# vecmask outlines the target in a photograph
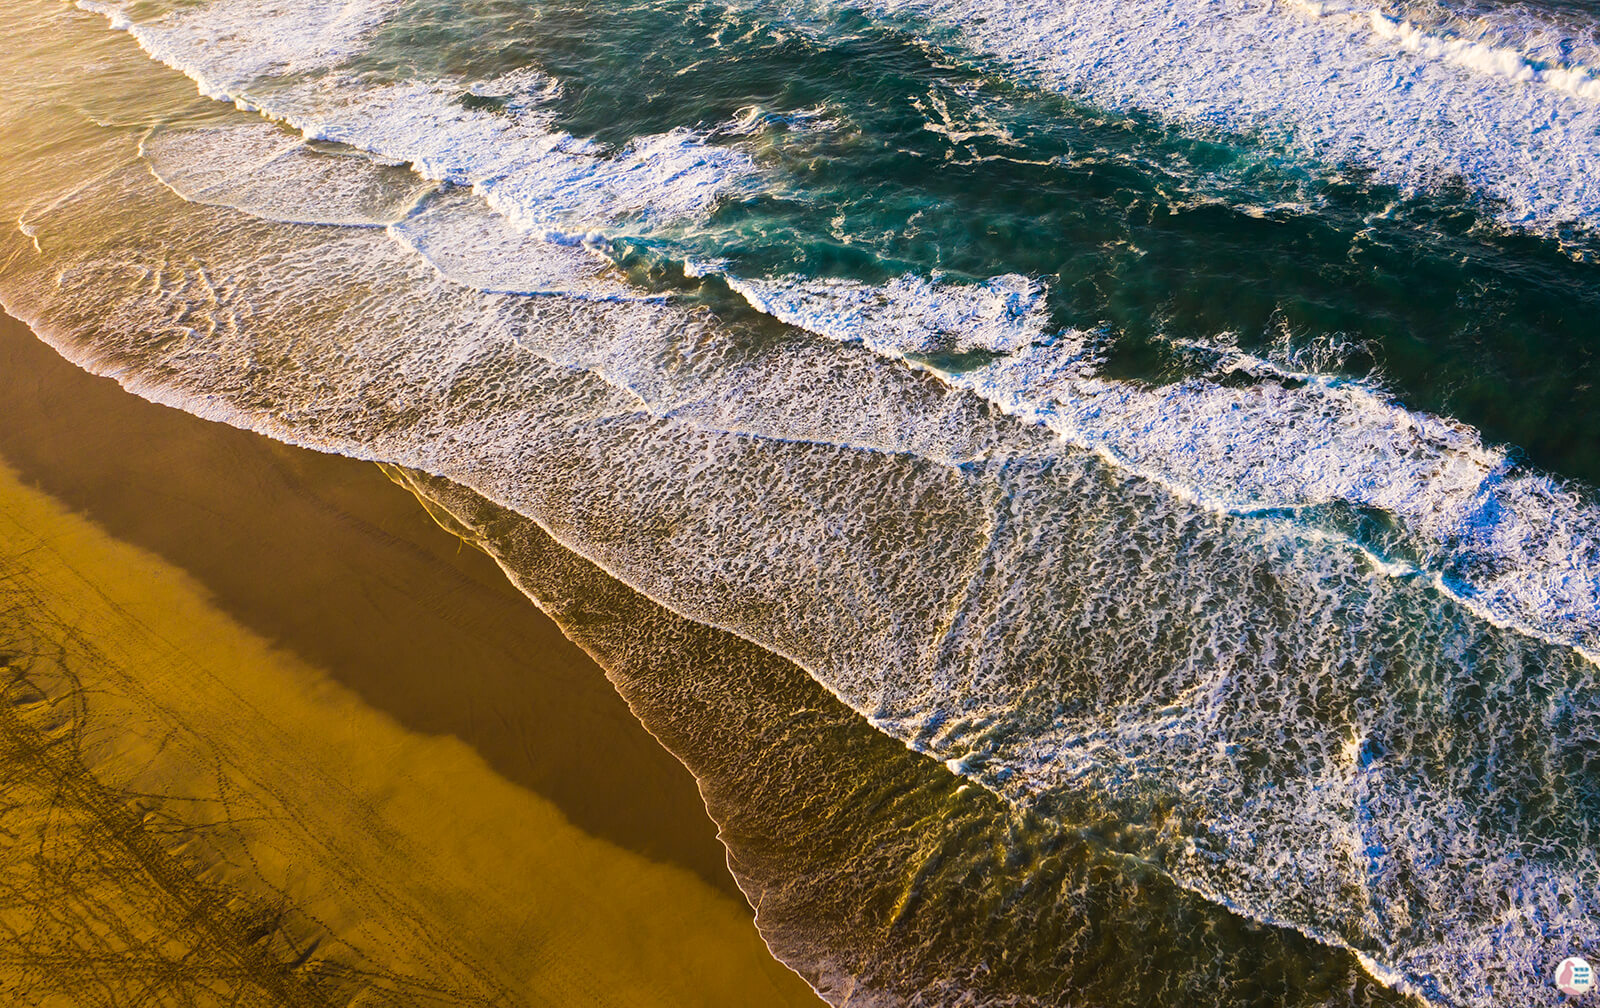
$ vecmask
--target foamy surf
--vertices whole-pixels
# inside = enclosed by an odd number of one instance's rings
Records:
[[[436,269],[442,278],[483,292],[529,296],[551,294],[612,300],[661,300],[663,296],[640,291],[617,276],[603,252],[587,249],[580,244],[548,241],[517,228],[473,193],[462,190],[440,193],[406,216],[389,225],[389,234]]]
[[[1440,590],[1496,624],[1574,648],[1592,662],[1600,661],[1600,510],[1546,476],[1516,470],[1503,451],[1485,446],[1477,432],[1457,421],[1413,413],[1357,382],[1334,382],[1266,367],[1266,362],[1233,354],[1225,371],[1250,367],[1264,379],[1239,388],[1193,379],[1153,387],[1098,377],[1094,364],[1095,334],[1063,333],[1046,342],[1037,317],[998,338],[969,327],[976,345],[1001,353],[1000,359],[934,370],[952,386],[976,393],[1010,415],[1047,428],[1068,444],[1096,453],[1123,471],[1157,482],[1183,500],[1237,516],[1282,520],[1335,503],[1380,510],[1401,524],[1415,559],[1374,555],[1376,569],[1390,575],[1426,574]],[[759,310],[820,335],[863,344],[886,357],[926,367],[919,355],[972,346],[938,346],[941,319],[974,315],[970,302],[991,302],[993,289],[1023,286],[1007,277],[979,286],[904,281],[879,289],[843,282],[731,280],[729,284]],[[862,318],[875,309],[893,321]]]
[[[888,15],[924,19],[950,34],[962,48],[993,58],[1029,79],[1100,106],[1143,110],[1205,131],[1264,136],[1324,166],[1358,165],[1386,183],[1413,190],[1463,181],[1489,200],[1493,214],[1504,222],[1548,233],[1568,224],[1591,230],[1600,206],[1600,183],[1591,167],[1600,151],[1600,105],[1587,67],[1546,66],[1507,47],[1426,34],[1393,15],[1367,7],[1337,4],[1286,5],[1200,0],[1158,5],[1083,0],[1070,3],[993,3],[988,0],[879,0],[872,9]]]
[[[210,5],[201,10],[170,9],[159,18],[169,30],[153,32],[133,14],[133,5],[102,0],[80,0],[79,7],[105,16],[113,28],[133,33],[150,56],[171,66],[183,61],[186,75],[195,80],[202,94],[219,100],[236,101],[240,88],[273,77],[312,73],[332,66],[363,50],[369,33],[402,6],[395,0],[349,0],[336,6],[292,0]]]
[[[384,227],[406,218],[434,185],[401,168],[374,163],[362,153],[315,146],[273,124],[262,122],[175,131],[157,128],[141,139],[140,152],[158,179],[186,200],[228,207],[268,219],[292,223]],[[351,157],[365,162],[359,167],[338,163]]]
[[[394,5],[354,5],[325,25],[320,4],[287,2],[259,12],[253,0],[232,0],[219,9],[180,10],[147,22],[129,21],[122,9],[96,0],[83,0],[84,9],[104,14],[114,26],[131,33],[148,54],[195,80],[203,94],[262,114],[300,131],[307,140],[342,144],[409,167],[425,179],[472,188],[517,227],[575,241],[591,223],[631,224],[636,231],[702,213],[754,169],[748,156],[734,147],[710,145],[689,129],[638,139],[618,153],[551,128],[546,104],[559,90],[552,78],[526,69],[484,81],[462,78],[377,83],[336,70],[348,61],[363,33],[371,30]],[[271,42],[260,46],[243,24],[275,26],[281,22],[309,26],[306,34],[269,32]],[[490,101],[489,105],[463,102],[465,95]],[[329,43],[320,33],[337,29]]]
[[[1363,20],[1377,39],[1393,43],[1420,58],[1451,63],[1468,71],[1551,88],[1587,101],[1600,100],[1600,74],[1578,59],[1570,42],[1551,53],[1538,36],[1558,30],[1558,25],[1533,18],[1531,11],[1524,10],[1522,22],[1493,24],[1488,17],[1473,18],[1470,9],[1459,11],[1440,5],[1431,10],[1425,4],[1416,4],[1417,21],[1403,4],[1398,10],[1347,0],[1286,0],[1290,8],[1315,18],[1348,17],[1352,30],[1359,31]]]
[[[1513,47],[1497,46],[1463,38],[1434,34],[1410,22],[1375,9],[1368,13],[1372,29],[1377,38],[1393,40],[1406,50],[1425,58],[1443,60],[1471,70],[1524,83],[1533,83],[1569,93],[1587,101],[1600,100],[1600,78],[1591,68],[1581,65],[1548,65]]]
[[[104,317],[94,352],[143,394],[314,446],[405,461],[470,482],[526,513],[654,598],[795,658],[880,727],[1022,805],[1049,810],[1087,788],[1120,806],[1138,807],[1148,765],[1195,787],[1181,808],[1236,806],[1238,733],[1258,730],[1248,713],[1266,694],[1285,704],[1305,680],[1340,682],[1386,615],[1329,650],[1328,630],[1357,615],[1339,598],[1357,592],[1376,613],[1422,603],[1402,582],[1386,590],[1336,552],[1311,551],[1293,529],[1258,535],[1193,519],[1162,494],[1148,495],[1066,457],[991,451],[989,464],[926,469],[917,455],[861,454],[829,427],[851,421],[948,437],[970,429],[975,412],[953,429],[917,404],[916,382],[851,365],[860,381],[841,383],[840,360],[817,354],[813,369],[783,350],[730,372],[714,353],[678,377],[655,369],[711,335],[688,339],[672,311],[653,322],[647,307],[544,300],[559,313],[531,323],[513,301],[491,305],[438,289],[370,230],[333,243],[298,243],[312,286],[215,299],[228,324],[197,327],[179,272]],[[1448,827],[1460,848],[1439,871],[1478,873],[1427,897],[1438,912],[1501,885],[1494,837],[1477,835],[1452,801],[1446,827],[1395,800],[1418,786],[1412,771],[1354,782],[1376,790],[1366,839],[1349,833],[1351,750],[1342,714],[1323,768],[1324,726],[1301,722],[1279,805],[1251,802],[1205,820],[1227,844],[1133,834],[1129,842],[1181,884],[1246,914],[1356,949],[1428,989],[1465,936],[1451,931],[1393,947],[1342,934],[1351,850],[1378,847],[1425,859]],[[343,339],[331,357],[306,344],[267,387],[241,378],[258,353],[165,356],[165,363],[132,371],[155,318],[170,318],[191,342],[286,330],[270,317],[337,296],[339,284],[382,275],[395,290],[342,320]],[[1099,713],[1076,709],[1040,722],[1037,703],[1082,694],[1074,680],[1126,682],[1126,642],[1166,639],[1192,658],[1173,670],[1133,661],[1154,676],[1117,704],[1111,730],[1092,727]],[[1566,873],[1524,887],[1543,894],[1527,913],[1573,938],[1587,913]],[[407,349],[384,334],[400,319],[372,318],[369,309],[426,297],[436,339]],[[1260,564],[1263,556],[1285,581],[1287,614],[1270,616],[1234,584],[1235,571]],[[1140,597],[1103,588],[1130,541],[1145,541]],[[1034,611],[1075,614],[1075,638],[1019,636]],[[1302,857],[1294,874],[1266,868],[1313,837],[1345,836],[1326,859]],[[107,263],[61,272],[61,295],[78,299],[105,280]],[[1274,627],[1269,644],[1308,666],[1283,678],[1260,651],[1263,617]],[[698,395],[668,408],[683,379],[699,374],[741,394]],[[1172,643],[1169,606],[1191,598],[1192,643]],[[299,400],[298,374],[327,386],[315,408],[270,406]],[[1401,897],[1382,876],[1364,883],[1365,900],[1382,907]],[[861,397],[874,387],[910,409],[894,418]],[[227,257],[206,265],[206,276],[249,276],[254,270]],[[1435,1000],[1479,1003],[1489,988],[1455,985]],[[796,535],[795,522],[823,553],[775,549]],[[394,414],[389,402],[432,402],[428,416]],[[1512,649],[1512,642],[1466,644],[1480,632],[1463,625],[1467,639],[1442,646]],[[408,392],[372,386],[376,373],[393,374]],[[641,527],[670,535],[667,545],[634,537]],[[812,584],[818,593],[797,607],[793,585]],[[756,437],[738,418],[757,419],[771,434]],[[921,640],[926,625],[944,628],[932,645]],[[1215,555],[1180,545],[1197,536]],[[662,340],[660,351],[640,344],[646,332]],[[368,405],[342,415],[352,393]],[[971,571],[952,585],[939,571]],[[1380,703],[1382,719],[1408,716]],[[819,410],[818,391],[840,399]],[[557,368],[532,367],[529,351]],[[1228,852],[1247,835],[1255,847]],[[750,510],[752,492],[770,506]]]

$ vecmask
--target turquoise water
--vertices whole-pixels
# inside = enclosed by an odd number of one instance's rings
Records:
[[[1600,212],[1600,32],[1588,8],[1259,6],[930,3],[351,3],[216,1],[17,14],[32,29],[105,46],[104,69],[19,77],[5,108],[67,108],[57,139],[11,153],[17,183],[0,293],[62,353],[155,399],[296,443],[404,465],[468,488],[713,641],[686,683],[638,673],[644,639],[608,660],[655,731],[728,800],[714,808],[773,950],[831,999],[891,1004],[1555,1004],[1547,973],[1565,954],[1600,951],[1595,708],[1600,643],[1600,456],[1593,452]],[[701,709],[738,692],[739,669],[764,676],[763,710],[826,711],[827,732],[807,740]],[[140,74],[172,83],[181,72],[203,97],[140,102]],[[714,758],[713,737],[750,752],[748,772]]]

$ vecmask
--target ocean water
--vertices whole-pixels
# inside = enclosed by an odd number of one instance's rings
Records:
[[[59,4],[21,0],[0,14],[13,45],[0,86],[5,168],[0,300],[68,358],[149,398],[295,443],[401,466],[457,517],[491,508],[507,531],[472,534],[581,641],[580,569],[614,580],[703,644],[643,631],[592,646],[643,719],[700,777],[772,950],[835,1004],[1557,1004],[1550,972],[1569,953],[1600,955],[1600,500],[1594,407],[1600,403],[1600,13],[1590,5],[886,0],[882,3],[474,0],[230,0]],[[703,714],[743,688],[764,698],[764,721]],[[705,650],[683,682],[661,680],[670,647]]]

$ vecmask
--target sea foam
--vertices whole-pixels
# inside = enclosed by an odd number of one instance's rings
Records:
[[[1103,378],[1097,374],[1096,333],[1063,332],[1045,341],[1037,314],[996,335],[983,325],[969,327],[974,343],[1002,353],[997,359],[957,369],[934,368],[952,386],[974,392],[1012,416],[1046,427],[1067,443],[1097,453],[1119,469],[1155,481],[1185,500],[1245,518],[1311,511],[1333,504],[1380,510],[1408,533],[1414,556],[1400,561],[1376,556],[1378,570],[1391,575],[1425,574],[1444,592],[1494,622],[1576,649],[1595,662],[1600,654],[1600,509],[1549,477],[1517,469],[1501,449],[1486,446],[1470,425],[1408,410],[1366,385],[1283,369],[1236,351],[1220,353],[1221,371],[1253,371],[1261,380],[1233,387],[1203,377],[1154,386]],[[984,313],[972,305],[998,305],[993,290],[1030,289],[1020,278],[999,278],[981,286],[902,281],[878,289],[845,281],[733,280],[729,283],[759,309],[822,336],[863,344],[880,354],[924,367],[945,319]],[[894,321],[861,317],[876,310]]]
[[[159,179],[187,200],[234,208],[260,217],[294,223],[381,227],[397,222],[409,215],[434,185],[402,168],[375,163],[363,153],[307,144],[302,137],[265,121],[183,130],[155,128],[141,140],[141,153]],[[359,167],[339,162],[353,158],[363,163]]]
[[[998,3],[991,0],[878,0],[870,8],[884,15],[921,19],[947,32],[965,48],[992,58],[1039,84],[1070,93],[1095,106],[1143,110],[1204,131],[1266,137],[1324,166],[1363,166],[1380,181],[1410,190],[1464,182],[1491,201],[1495,217],[1543,232],[1571,224],[1590,229],[1600,209],[1600,177],[1592,168],[1600,149],[1600,107],[1589,68],[1552,64],[1503,44],[1430,34],[1395,14],[1365,5],[1248,2],[1244,0],[1189,0],[1160,4],[1086,0]]]
[[[342,144],[413,169],[424,178],[473,188],[517,227],[573,241],[592,223],[633,224],[636,230],[704,212],[754,169],[749,155],[734,147],[707,144],[701,135],[686,129],[636,139],[620,152],[551,128],[548,104],[559,85],[538,70],[524,69],[490,79],[444,78],[380,82],[339,70],[392,4],[352,5],[330,21],[321,4],[283,0],[258,11],[256,0],[234,0],[171,12],[148,22],[129,20],[126,10],[97,0],[83,0],[82,7],[102,14],[135,37],[146,53],[197,81],[202,93],[269,116],[300,131],[307,140]],[[281,23],[312,27],[304,31],[268,32],[269,44],[257,44],[253,30]],[[495,110],[463,102],[464,96],[500,99]],[[186,171],[203,175],[205,168],[191,165]]]

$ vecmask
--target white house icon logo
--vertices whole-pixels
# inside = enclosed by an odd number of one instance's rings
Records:
[[[1574,956],[1563,960],[1557,967],[1555,975],[1555,984],[1562,993],[1574,996],[1586,993],[1595,987],[1596,979],[1594,971],[1589,963],[1583,958]]]

